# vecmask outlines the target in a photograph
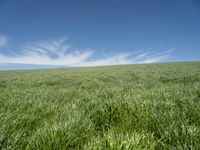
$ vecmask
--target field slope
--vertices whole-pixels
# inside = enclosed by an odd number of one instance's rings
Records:
[[[46,149],[83,149],[87,150],[104,149],[112,150],[119,149],[186,149],[200,149],[200,62],[182,62],[178,63],[149,64],[143,65],[129,65],[101,67],[58,69],[15,71],[0,71],[0,149]]]

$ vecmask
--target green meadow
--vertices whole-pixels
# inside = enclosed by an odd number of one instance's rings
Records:
[[[171,150],[175,149],[184,150],[196,150],[200,149],[200,62],[177,62],[175,63],[141,64],[135,65],[124,65],[101,67],[68,68],[60,69],[29,70],[7,71],[0,71],[0,149],[5,150],[17,149],[36,150],[62,150],[66,149],[89,150],[125,150],[162,149]]]

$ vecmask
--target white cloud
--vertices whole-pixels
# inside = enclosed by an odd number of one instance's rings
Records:
[[[3,35],[0,35],[0,47],[3,47],[7,45],[8,41],[8,37]]]
[[[83,62],[82,64],[78,64],[78,66],[103,66],[110,65],[125,64],[130,64],[131,62],[132,61],[128,58],[132,55],[129,53],[123,53],[125,54],[121,54],[110,56],[108,56],[104,58],[100,58],[95,60],[87,61]]]
[[[148,52],[142,53],[133,58],[133,62],[136,63],[150,63],[161,62],[165,60],[170,56],[173,51],[174,53],[174,49],[169,49],[171,50],[162,51],[164,52],[156,52],[158,53],[154,52]]]
[[[81,66],[98,66],[113,65],[122,64],[143,63],[147,63],[160,62],[164,60],[169,57],[169,55],[174,51],[172,50],[168,50],[160,53],[150,52],[141,52],[136,55],[134,55],[131,53],[122,53],[114,55],[102,57],[92,60],[94,52],[96,51],[91,50],[87,50],[81,51],[80,50],[70,51],[70,45],[66,43],[66,38],[64,37],[62,38],[57,40],[44,42],[40,42],[35,44],[26,44],[22,46],[22,50],[21,53],[16,56],[8,56],[4,54],[0,53],[0,63],[8,63],[25,64],[44,65],[48,65]]]

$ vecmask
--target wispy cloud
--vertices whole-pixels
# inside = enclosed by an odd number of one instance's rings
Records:
[[[137,56],[133,58],[133,62],[138,63],[148,63],[161,62],[165,60],[170,56],[173,51],[174,53],[174,49],[169,49],[171,50],[167,50],[160,52],[154,52],[152,49],[152,52],[142,52],[142,53],[137,55]]]
[[[0,35],[0,47],[3,47],[7,45],[8,41],[8,37],[4,35]]]
[[[169,57],[173,50],[167,50],[163,52],[152,52],[147,51],[145,52],[141,52],[137,54],[127,53],[118,53],[120,54],[106,56],[95,59],[93,59],[93,57],[96,52],[93,50],[71,50],[71,46],[67,43],[67,41],[65,37],[64,37],[57,40],[36,43],[34,44],[28,44],[22,45],[22,49],[20,53],[16,56],[8,56],[4,54],[0,53],[0,63],[11,63],[22,64],[45,65],[51,65],[74,66],[98,66],[113,65],[122,64],[143,63],[147,63],[160,62],[164,60]]]

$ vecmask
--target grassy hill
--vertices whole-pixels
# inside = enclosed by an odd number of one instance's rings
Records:
[[[87,150],[104,149],[112,150],[119,149],[196,149],[200,149],[200,62],[182,62],[180,63],[146,64],[144,65],[129,65],[102,67],[74,68],[64,69],[29,70],[19,71],[0,71],[0,149],[83,149]]]

